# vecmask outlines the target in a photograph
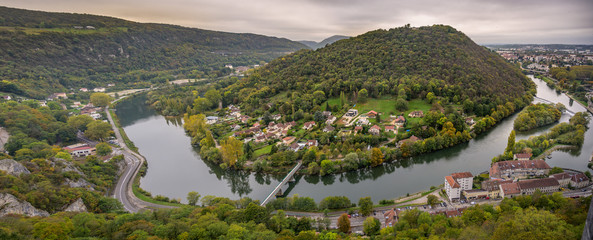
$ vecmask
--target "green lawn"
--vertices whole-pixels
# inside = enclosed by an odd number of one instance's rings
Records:
[[[263,155],[268,154],[271,152],[272,146],[273,145],[268,145],[264,147],[256,150],[254,152],[254,157],[256,158]]]
[[[396,99],[391,96],[385,96],[378,99],[369,98],[366,103],[358,103],[354,108],[358,110],[360,114],[365,114],[372,110],[382,113],[384,117],[385,116],[392,113],[396,113],[395,106],[395,101]]]

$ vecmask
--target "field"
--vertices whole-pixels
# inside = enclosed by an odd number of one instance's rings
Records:
[[[263,155],[268,154],[271,152],[272,146],[273,145],[268,145],[266,146],[261,148],[254,151],[254,157],[256,158]]]
[[[360,114],[363,114],[368,112],[372,110],[385,114],[394,114],[398,112],[395,108],[395,101],[396,99],[391,96],[385,96],[378,99],[369,98],[366,103],[361,103],[357,104],[354,108],[358,110]]]

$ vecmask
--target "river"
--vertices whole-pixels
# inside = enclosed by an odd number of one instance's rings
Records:
[[[140,153],[147,158],[149,168],[146,175],[141,180],[141,187],[155,195],[161,195],[186,201],[187,192],[196,191],[203,196],[210,195],[226,197],[233,199],[245,197],[262,200],[271,192],[283,176],[276,176],[221,169],[202,160],[197,152],[190,144],[190,139],[185,133],[179,120],[165,118],[144,104],[145,98],[141,95],[117,104],[117,114],[126,133],[139,149]],[[289,189],[290,195],[297,194],[311,197],[318,201],[328,196],[346,196],[356,203],[360,197],[371,196],[374,202],[384,199],[391,199],[437,186],[443,183],[444,176],[454,172],[468,171],[475,174],[488,170],[493,157],[503,152],[517,113],[496,124],[494,128],[470,141],[451,148],[374,168],[321,177],[311,176],[297,177],[296,181]],[[584,144],[580,151],[557,151],[551,154],[552,158],[546,160],[551,167],[556,166],[581,170],[587,170],[587,163],[593,149],[593,120],[586,134]],[[578,102],[573,103],[566,95],[558,93],[549,87],[542,81],[529,76],[537,85],[538,97],[563,104],[573,112],[586,111]],[[517,134],[517,140],[544,133],[552,126],[548,126],[522,134]],[[564,113],[560,121],[565,122],[571,117]]]

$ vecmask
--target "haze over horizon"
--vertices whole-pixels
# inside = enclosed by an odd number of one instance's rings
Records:
[[[410,24],[415,27],[439,24],[449,25],[463,32],[478,44],[593,44],[593,0],[569,0],[560,2],[551,0],[544,0],[535,2],[508,0],[485,2],[466,0],[452,1],[424,0],[411,2],[403,1],[377,0],[362,1],[350,0],[320,0],[282,1],[274,0],[244,1],[238,2],[230,0],[211,1],[205,0],[171,0],[167,1],[155,0],[104,0],[100,1],[82,0],[31,0],[27,1],[15,0],[0,0],[0,6],[55,12],[83,13],[115,17],[133,21],[172,24],[211,30],[241,33],[252,33],[298,40],[320,41],[333,35],[355,36],[378,28],[387,29]]]

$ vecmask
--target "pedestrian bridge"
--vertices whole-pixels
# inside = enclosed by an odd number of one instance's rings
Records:
[[[555,104],[556,104],[556,103],[549,100],[545,99],[535,96],[534,95],[534,99],[544,103]],[[572,116],[576,115],[574,114],[576,113],[568,109],[566,109],[562,112],[565,112],[570,115]]]
[[[266,198],[260,205],[260,206],[264,206],[276,196],[282,195],[282,187],[290,182],[294,181],[294,174],[300,169],[302,165],[302,161],[298,161],[297,165],[288,173],[285,177],[276,187]]]

